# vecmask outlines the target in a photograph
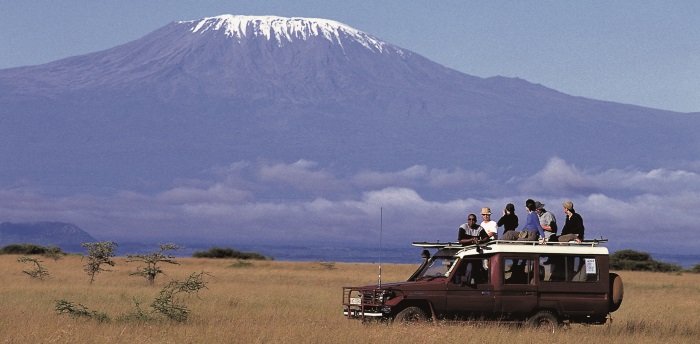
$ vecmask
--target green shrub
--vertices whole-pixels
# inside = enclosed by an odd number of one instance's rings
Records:
[[[233,268],[249,268],[253,266],[254,265],[250,262],[246,260],[237,260],[236,262],[229,265],[228,267]]]
[[[684,270],[680,265],[662,262],[657,261],[651,258],[651,255],[645,252],[641,252],[627,249],[618,251],[610,255],[610,260],[609,265],[611,270],[649,271],[656,272],[679,272]]]
[[[154,300],[151,306],[154,312],[159,313],[171,320],[182,322],[186,321],[191,311],[186,306],[182,297],[183,295],[188,295],[193,293],[197,294],[202,289],[206,288],[207,281],[203,280],[203,275],[210,275],[205,272],[191,274],[185,281],[179,281],[173,280],[161,290],[158,297]]]
[[[75,317],[82,317],[93,318],[101,322],[110,322],[110,319],[107,314],[103,312],[91,311],[86,307],[81,304],[77,303],[78,304],[65,300],[57,300],[56,303],[55,309],[58,314],[68,314]]]
[[[193,254],[193,258],[223,258],[232,259],[255,260],[273,260],[273,257],[267,257],[258,253],[252,252],[243,252],[231,249],[232,248],[224,248],[214,247],[206,251],[198,251]]]
[[[32,244],[28,244],[11,244],[4,247],[0,249],[0,254],[32,255],[43,255],[47,257],[57,259],[56,256],[65,255],[59,247],[51,245],[44,246]]]
[[[41,265],[42,261],[35,258],[25,256],[21,256],[23,257],[18,258],[18,262],[25,263],[33,263],[34,268],[30,270],[23,270],[23,272],[33,278],[38,278],[41,280],[49,276],[49,272]]]

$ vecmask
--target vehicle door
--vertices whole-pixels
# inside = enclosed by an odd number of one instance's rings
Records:
[[[446,303],[448,312],[459,314],[471,314],[475,315],[495,312],[495,302],[493,290],[493,285],[490,280],[490,264],[489,259],[483,258],[467,258],[459,261],[447,285]]]
[[[534,257],[504,257],[501,267],[503,273],[501,275],[503,279],[502,285],[501,302],[502,312],[507,313],[522,314],[529,313],[537,307],[537,288],[535,276],[535,261]]]

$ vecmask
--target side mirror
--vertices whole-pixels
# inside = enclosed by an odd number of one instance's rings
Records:
[[[429,259],[430,257],[430,252],[426,249],[427,250],[423,250],[421,254],[421,258],[425,259]]]

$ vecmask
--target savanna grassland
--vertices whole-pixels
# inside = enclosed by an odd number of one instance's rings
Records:
[[[118,257],[112,271],[99,273],[92,285],[83,269],[84,261],[78,256],[69,256],[56,261],[42,257],[43,265],[51,275],[43,280],[35,279],[22,272],[32,266],[17,261],[17,255],[2,255],[0,259],[0,343],[386,343],[431,343],[444,342],[496,343],[697,343],[700,339],[700,275],[635,272],[619,272],[625,282],[625,298],[621,309],[613,314],[613,323],[600,326],[574,325],[553,335],[524,328],[495,324],[442,322],[408,326],[398,324],[368,323],[346,319],[342,314],[342,286],[370,284],[377,282],[377,266],[373,264],[263,261],[255,261],[248,265],[229,260],[183,258],[180,265],[161,265],[167,276],[159,275],[151,287],[143,277],[128,275],[140,265]],[[170,280],[185,280],[190,274],[206,271],[207,288],[185,298],[185,304],[191,312],[186,322],[177,322],[160,317],[150,320],[118,319],[135,311],[134,299],[140,302],[141,309],[149,313],[151,303]],[[107,313],[110,322],[101,322],[94,318],[56,314],[56,300],[66,300],[84,305],[94,311]],[[416,266],[400,264],[383,264],[383,282],[405,280]]]

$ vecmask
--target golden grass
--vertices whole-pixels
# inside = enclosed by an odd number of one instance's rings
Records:
[[[335,263],[335,269],[330,269],[317,262],[253,262],[251,267],[236,267],[235,261],[191,258],[179,259],[180,265],[163,264],[167,276],[158,276],[155,286],[148,286],[144,277],[128,276],[138,265],[118,257],[112,271],[98,274],[94,283],[90,285],[80,257],[73,256],[56,261],[42,258],[51,276],[43,281],[32,279],[21,271],[31,266],[17,262],[17,256],[5,255],[0,257],[0,343],[364,343],[459,342],[496,343],[656,343],[660,342],[695,343],[700,337],[700,275],[632,272],[620,272],[625,284],[625,299],[611,324],[596,326],[573,325],[570,329],[553,334],[546,334],[500,324],[442,322],[414,326],[390,325],[349,320],[342,316],[341,286],[372,284],[377,280],[377,266],[372,264]],[[134,311],[133,298],[140,300],[142,309],[150,312],[150,304],[164,285],[172,279],[184,280],[188,275],[202,271],[209,272],[208,287],[187,301],[192,314],[186,323],[158,320],[142,322],[132,321],[118,321],[117,317]],[[108,323],[56,314],[53,307],[60,298],[85,305],[91,310],[108,313],[112,320]],[[412,273],[415,265],[383,264],[383,282],[403,280]]]

